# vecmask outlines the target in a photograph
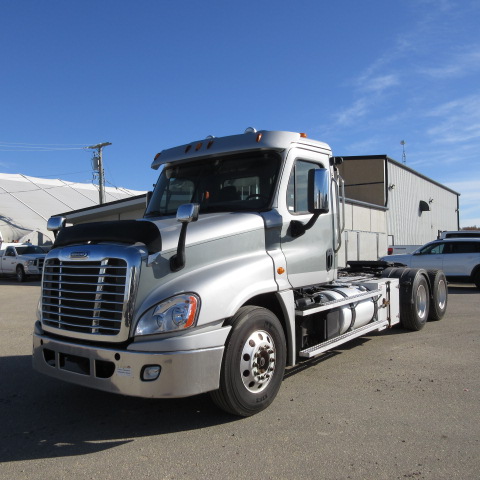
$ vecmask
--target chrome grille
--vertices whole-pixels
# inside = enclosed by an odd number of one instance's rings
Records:
[[[126,300],[127,262],[121,259],[110,258],[99,261],[65,261],[55,258],[45,260],[43,271],[42,306],[42,322],[47,326],[64,330],[86,334],[115,336],[120,332],[124,305]]]

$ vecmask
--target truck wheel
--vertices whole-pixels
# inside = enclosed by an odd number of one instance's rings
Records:
[[[412,271],[414,276],[412,282],[406,281],[402,282],[403,276],[401,279],[401,290],[404,286],[406,295],[401,295],[400,314],[401,325],[410,330],[420,330],[425,326],[429,312],[429,290],[426,278],[420,271]]]
[[[427,272],[429,277],[431,290],[430,295],[431,300],[430,305],[429,315],[428,319],[435,321],[441,320],[445,316],[448,299],[448,294],[447,281],[444,272],[440,270],[428,270]]]
[[[269,406],[278,392],[284,375],[286,359],[286,343],[283,329],[277,317],[269,310],[255,306],[247,306],[239,309],[231,321],[232,329],[227,340],[220,377],[220,385],[218,390],[210,393],[215,404],[227,412],[236,415],[246,417],[259,412]]]
[[[18,282],[23,282],[26,280],[26,276],[23,268],[21,265],[17,265],[16,270],[16,277]]]

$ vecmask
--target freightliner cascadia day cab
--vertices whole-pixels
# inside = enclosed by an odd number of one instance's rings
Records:
[[[408,329],[420,330],[428,319],[440,320],[447,307],[447,283],[442,272],[391,266],[384,262],[356,262],[343,271],[337,267],[337,253],[341,245],[344,206],[342,184],[337,168],[342,158],[334,157],[328,144],[306,138],[305,134],[277,131],[257,131],[251,127],[242,134],[202,140],[162,151],[155,158],[151,167],[161,172],[142,219],[93,223],[65,226],[65,218],[51,217],[48,228],[56,232],[56,240],[45,261],[38,312],[34,332],[33,366],[40,372],[75,384],[127,395],[158,398],[186,397],[208,392],[219,407],[235,415],[248,416],[263,410],[273,401],[281,385],[285,368],[334,348],[354,338],[398,324]]]

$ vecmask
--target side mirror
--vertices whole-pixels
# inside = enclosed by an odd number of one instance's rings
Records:
[[[329,170],[325,169],[313,169],[308,172],[308,212],[315,214],[324,214],[329,212],[329,189],[330,177]]]
[[[170,258],[170,268],[173,273],[184,268],[185,264],[185,254],[186,232],[189,223],[197,221],[199,214],[199,204],[185,204],[178,207],[176,218],[182,225],[179,238],[179,242],[177,248],[177,253]]]
[[[307,193],[308,199],[308,203],[307,207],[309,212],[313,214],[310,220],[305,224],[296,220],[292,220],[290,224],[292,237],[298,237],[302,235],[314,225],[321,214],[325,214],[329,212],[329,198],[330,174],[328,169],[322,169],[311,169],[308,173],[308,189]]]
[[[56,237],[59,230],[60,230],[65,226],[66,222],[66,218],[61,216],[53,216],[55,217],[50,217],[47,222],[47,230],[54,232],[54,236]]]
[[[183,224],[193,222],[198,220],[199,212],[199,204],[185,204],[178,207],[176,217],[179,222]]]

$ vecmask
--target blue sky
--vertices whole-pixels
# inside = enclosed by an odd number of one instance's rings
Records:
[[[149,167],[155,154],[162,149],[207,137],[241,133],[248,125],[260,129],[300,131],[330,144],[336,155],[386,154],[401,162],[402,156],[401,140],[406,140],[407,165],[461,193],[461,226],[480,225],[480,4],[477,0],[295,0],[237,1],[89,0],[0,0],[0,172],[84,182],[92,182],[91,153],[81,147],[108,141],[113,144],[103,150],[107,185],[148,191],[156,180],[156,172]]]

